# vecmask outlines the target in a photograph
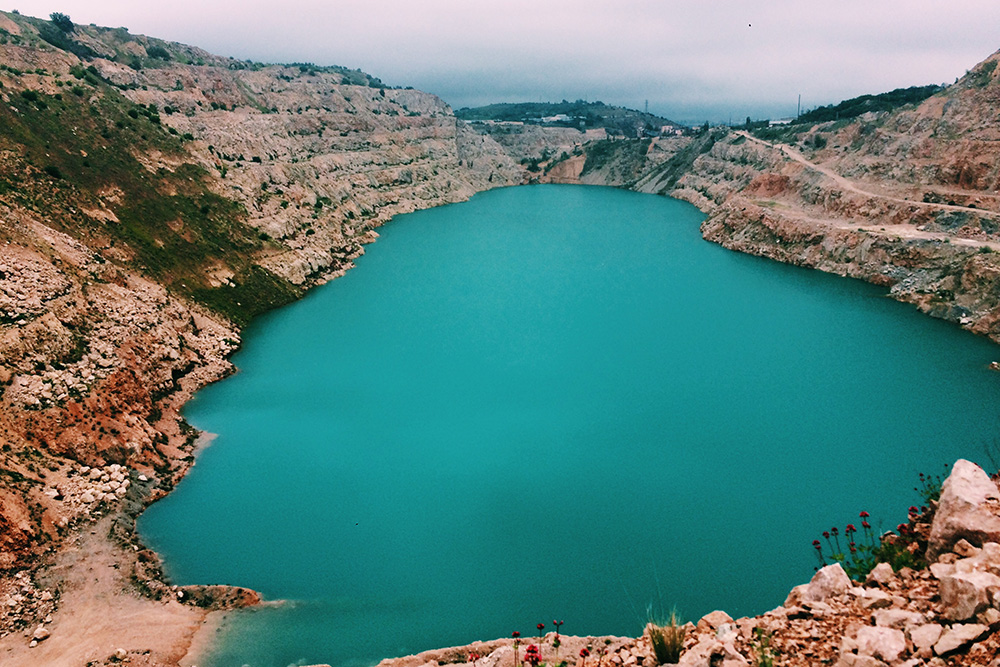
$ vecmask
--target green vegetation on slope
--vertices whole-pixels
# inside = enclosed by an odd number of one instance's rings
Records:
[[[635,137],[637,128],[642,127],[644,131],[658,133],[663,125],[680,126],[666,118],[622,107],[607,105],[602,102],[588,102],[581,100],[570,102],[564,100],[557,103],[502,103],[473,108],[465,108],[455,111],[456,116],[466,121],[487,120],[536,124],[541,123],[541,119],[559,116],[568,116],[566,120],[555,121],[547,124],[581,129],[604,128],[611,134]]]
[[[643,140],[614,140],[594,141],[586,144],[586,157],[581,176],[600,169],[616,171],[622,176],[622,182],[629,188],[640,176],[651,141],[649,138]]]
[[[802,114],[795,122],[800,123],[815,123],[853,118],[869,112],[892,111],[904,105],[918,103],[944,89],[939,84],[896,89],[889,92],[872,95],[864,95],[846,100],[834,105],[822,106]]]
[[[252,255],[263,246],[255,231],[245,224],[245,212],[240,205],[211,191],[209,175],[189,158],[180,139],[161,126],[157,109],[134,104],[90,69],[75,68],[75,77],[65,81],[52,74],[38,74],[48,90],[54,86],[63,92],[50,94],[25,86],[24,75],[7,67],[0,74],[7,102],[0,104],[0,203],[30,211],[48,224],[84,241],[108,258],[146,274],[175,291],[198,300],[235,321],[243,323],[257,313],[296,298],[296,288],[252,264]],[[233,274],[236,286],[213,287],[206,274],[214,269]]]

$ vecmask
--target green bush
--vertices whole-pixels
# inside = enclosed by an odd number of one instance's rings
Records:
[[[54,12],[49,15],[51,20],[54,25],[65,33],[72,32],[75,27],[69,16],[59,12]]]
[[[155,45],[146,49],[147,55],[151,58],[166,60],[170,60],[171,57],[168,51],[160,45]]]

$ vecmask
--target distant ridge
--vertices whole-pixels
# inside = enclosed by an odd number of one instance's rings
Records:
[[[608,105],[600,101],[590,102],[579,100],[572,102],[564,100],[560,102],[545,102],[501,103],[472,108],[463,108],[456,111],[455,115],[463,120],[472,121],[519,122],[523,123],[577,128],[581,130],[603,128],[610,134],[636,138],[640,127],[644,136],[659,134],[664,126],[682,128],[681,124],[661,116],[618,106]]]

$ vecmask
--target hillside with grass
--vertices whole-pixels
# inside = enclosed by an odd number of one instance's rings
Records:
[[[389,87],[359,70],[306,63],[274,65],[215,56],[197,48],[133,34],[126,29],[79,25],[60,13],[45,20],[0,11],[0,347],[0,545],[0,572],[31,565],[73,525],[122,500],[103,491],[69,503],[43,491],[68,481],[80,465],[143,467],[164,491],[191,465],[195,436],[178,411],[194,390],[233,371],[227,358],[239,347],[240,328],[259,314],[298,298],[310,287],[343,274],[378,234],[374,230],[397,214],[465,199],[481,190],[521,182],[523,170],[496,143],[465,126],[438,97],[416,90]]]
[[[610,135],[635,138],[639,136],[654,136],[659,134],[665,125],[681,129],[681,125],[664,117],[618,106],[608,105],[602,102],[588,102],[581,100],[571,102],[563,100],[557,103],[501,103],[472,108],[463,108],[456,111],[456,116],[466,121],[489,121],[509,123],[521,123],[586,130],[591,129],[603,129]]]

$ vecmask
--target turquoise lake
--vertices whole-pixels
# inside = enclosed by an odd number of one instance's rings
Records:
[[[857,521],[859,510],[871,511],[875,527],[893,528],[916,503],[917,473],[939,473],[959,456],[982,462],[1000,423],[1000,376],[986,366],[1000,355],[996,345],[891,300],[876,286],[724,250],[699,238],[702,213],[684,202],[612,189],[533,185],[486,192],[468,202],[397,217],[347,275],[252,323],[235,360],[239,373],[198,393],[185,412],[193,425],[218,435],[176,490],[140,517],[141,535],[160,554],[174,583],[247,585],[284,605],[232,614],[208,665],[274,667],[320,663],[352,667],[436,647],[535,631],[535,623],[565,619],[564,634],[640,634],[649,613],[676,609],[688,620],[721,607],[735,616],[761,613],[782,603],[790,587],[808,580],[816,563],[811,543],[823,530]]]

